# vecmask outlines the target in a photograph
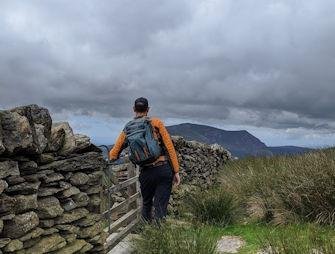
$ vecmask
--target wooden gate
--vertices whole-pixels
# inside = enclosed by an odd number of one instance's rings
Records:
[[[109,235],[105,244],[107,252],[114,248],[117,244],[133,230],[140,220],[141,202],[141,197],[138,179],[139,173],[139,169],[131,163],[127,157],[121,158],[122,164],[115,164],[108,161],[108,166],[104,173],[104,178],[102,198],[103,202],[102,213],[102,217],[106,222],[106,226],[105,230]]]

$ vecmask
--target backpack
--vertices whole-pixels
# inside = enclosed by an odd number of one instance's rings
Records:
[[[136,118],[132,121],[128,122],[124,129],[124,132],[126,136],[126,142],[129,148],[130,152],[129,158],[134,164],[142,166],[153,162],[157,160],[162,154],[162,149],[159,142],[158,138],[154,134],[154,130],[150,122],[150,118],[146,117],[142,117],[140,118]]]

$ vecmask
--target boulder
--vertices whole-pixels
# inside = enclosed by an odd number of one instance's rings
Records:
[[[12,176],[19,176],[20,174],[19,168],[18,167],[18,163],[15,161],[4,161],[0,162],[0,179],[7,178],[5,177]]]
[[[59,231],[58,229],[53,227],[54,228],[49,228],[44,230],[43,235],[50,235],[56,233],[60,232]]]
[[[15,239],[23,236],[28,232],[36,227],[39,223],[39,219],[36,213],[32,211],[20,215],[16,215],[12,220],[9,220],[5,221],[4,225],[3,234],[5,237],[13,238]]]
[[[58,250],[65,246],[67,244],[66,243],[65,239],[58,234],[57,233],[55,234],[49,235],[42,238],[36,244],[30,248],[26,250],[26,254],[42,254]]]
[[[56,225],[56,228],[63,233],[70,234],[68,233],[78,234],[80,230],[80,228],[76,226],[69,224],[63,224],[61,225]]]
[[[38,163],[41,165],[47,164],[53,162],[55,160],[55,156],[51,153],[44,153],[40,155],[38,159]]]
[[[68,212],[62,213],[64,214],[54,220],[56,224],[67,224],[80,219],[88,215],[89,213],[89,211],[87,209],[83,208],[78,208],[73,210],[72,210]]]
[[[64,176],[62,174],[58,173],[53,173],[45,175],[41,178],[43,182],[47,184],[53,182],[57,182],[64,179]]]
[[[39,187],[38,193],[38,197],[44,197],[53,195],[59,192],[63,191],[63,188],[47,187],[46,188],[42,187],[40,189]]]
[[[4,220],[0,219],[0,235],[3,229],[3,221]]]
[[[54,218],[63,214],[64,210],[61,206],[59,200],[55,197],[52,196],[44,198],[38,200],[38,206],[37,211],[39,218],[43,219],[47,219]]]

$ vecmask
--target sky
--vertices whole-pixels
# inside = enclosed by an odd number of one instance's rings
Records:
[[[151,115],[158,116],[168,125],[186,122],[205,124],[229,130],[247,130],[269,145],[296,145],[318,147],[335,145],[335,0],[329,0],[147,0],[15,0],[0,0],[0,108],[5,109],[20,105],[34,103],[49,108],[54,121],[69,121],[75,132],[90,135],[93,141],[102,144],[112,144],[125,123],[132,117],[132,105],[135,98],[143,96],[148,98],[151,108]]]

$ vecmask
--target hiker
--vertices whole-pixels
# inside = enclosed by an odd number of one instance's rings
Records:
[[[158,118],[148,118],[149,107],[147,98],[142,97],[135,100],[133,109],[135,114],[135,118],[127,123],[109,154],[110,159],[113,161],[118,159],[120,153],[124,148],[129,147],[130,154],[129,157],[133,163],[140,166],[140,171],[139,180],[143,202],[142,215],[143,219],[148,222],[152,222],[152,209],[154,206],[154,219],[159,220],[165,217],[167,213],[167,208],[172,188],[173,181],[177,187],[180,183],[179,168],[179,164],[174,146],[167,130],[162,121]]]

